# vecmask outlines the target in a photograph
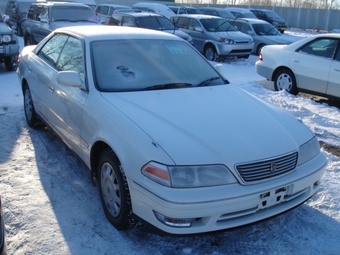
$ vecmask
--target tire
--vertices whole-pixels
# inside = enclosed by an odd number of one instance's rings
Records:
[[[130,228],[133,226],[133,222],[131,200],[128,186],[125,175],[117,159],[111,150],[107,149],[102,152],[100,156],[97,170],[98,176],[99,189],[101,200],[102,205],[106,216],[109,221],[116,229],[121,230],[125,230]]]
[[[17,67],[18,63],[18,55],[11,55],[13,56],[6,57],[5,60],[5,64],[7,71],[15,71]]]
[[[258,46],[256,50],[256,55],[258,55],[259,56],[262,49],[265,45],[266,44],[262,44],[258,45]]]
[[[294,75],[289,69],[282,69],[275,75],[274,82],[274,86],[276,91],[285,90],[290,93],[294,95],[297,95],[298,93],[295,76]]]
[[[33,128],[37,128],[42,126],[42,123],[37,116],[35,111],[31,94],[31,93],[29,88],[27,84],[24,88],[24,109],[26,120],[29,126]]]
[[[36,43],[35,44],[29,34],[28,34],[24,36],[24,46],[35,45]]]
[[[215,47],[211,45],[209,45],[205,47],[204,51],[204,55],[207,60],[212,61],[216,61],[216,60],[218,57],[218,55],[217,55]]]

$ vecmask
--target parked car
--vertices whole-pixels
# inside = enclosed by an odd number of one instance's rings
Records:
[[[313,133],[297,119],[286,112],[260,100],[236,86],[231,85],[221,73],[224,69],[220,63],[214,67],[195,49],[177,36],[149,29],[98,25],[88,26],[66,27],[56,30],[36,46],[27,46],[21,51],[18,72],[24,99],[24,111],[28,125],[35,128],[47,123],[84,162],[91,172],[92,180],[98,187],[104,211],[109,221],[118,229],[122,230],[133,226],[133,215],[161,230],[173,234],[192,234],[227,229],[263,220],[291,209],[305,201],[318,191],[327,162],[324,154],[320,152],[319,142]]]
[[[8,71],[12,71],[16,70],[19,51],[20,46],[17,38],[13,30],[9,27],[7,23],[8,23],[9,17],[5,15],[4,16],[0,15],[0,63],[4,62],[7,70]]]
[[[164,32],[173,34],[183,39],[192,45],[193,45],[193,41],[191,37],[186,33],[180,30],[178,30],[170,20],[162,15],[155,13],[138,12],[136,13],[116,13],[112,14],[111,18],[109,21],[109,25],[123,26],[134,27],[144,28],[162,31]]]
[[[31,3],[36,2],[36,0],[8,0],[8,1],[6,5],[5,14],[9,16],[9,21],[11,28],[18,34],[16,35],[22,36],[23,34],[22,24],[26,18],[27,14],[29,8]]]
[[[257,19],[257,18],[250,10],[250,9],[243,8],[231,7],[224,8],[234,15],[235,18],[250,18]]]
[[[261,19],[266,21],[270,23],[275,27],[282,33],[287,29],[287,22],[275,12],[270,10],[262,9],[251,9],[251,13],[252,11],[258,19]]]
[[[135,11],[151,12],[160,14],[168,18],[169,18],[174,15],[174,12],[166,5],[161,3],[145,2],[137,2],[139,3],[135,3],[132,7]]]
[[[0,198],[0,255],[5,255],[7,254],[6,241],[6,234],[4,220],[1,197]]]
[[[51,32],[58,28],[68,26],[93,25],[101,23],[100,18],[97,16],[92,8],[86,5],[78,3],[66,2],[40,2],[38,3],[32,3],[28,12],[27,18],[23,24],[24,36],[24,42],[25,46],[30,45],[37,44]]]
[[[118,12],[134,12],[134,10],[130,7],[125,5],[109,4],[98,4],[96,7],[95,11],[99,18],[102,18],[100,19],[104,20],[104,24],[108,24],[109,20],[110,19],[112,14]]]
[[[273,45],[264,47],[256,64],[256,72],[270,81],[274,81],[275,90],[285,90],[293,94],[304,92],[329,97],[340,98],[340,50],[339,46],[340,38],[340,34],[319,34],[296,42],[286,46],[282,45]]]
[[[232,13],[227,10],[223,8],[211,7],[200,7],[199,9],[203,14],[215,16],[224,18],[225,19],[231,20],[235,19],[235,17]]]
[[[281,34],[274,26],[267,22],[263,20],[257,19],[247,19],[238,19],[233,22],[233,25],[240,31],[251,36],[255,43],[253,51],[254,54],[259,55],[263,47],[267,45],[274,45],[278,44],[278,45],[282,44],[287,45],[295,41],[289,39]]]
[[[253,39],[248,35],[246,35],[239,31],[225,19],[220,17],[207,15],[201,15],[189,14],[187,15],[179,15],[171,17],[171,21],[183,31],[191,36],[193,40],[195,48],[202,53],[208,60],[213,61],[222,60],[227,57],[231,57],[248,58],[253,50],[254,44]]]

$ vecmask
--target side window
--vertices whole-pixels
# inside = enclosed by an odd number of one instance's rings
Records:
[[[106,15],[108,14],[109,7],[107,6],[103,6],[101,10],[101,14]]]
[[[59,56],[61,52],[68,37],[64,35],[58,34],[57,34],[51,38],[43,47],[40,51],[39,50],[38,56],[45,61],[51,66],[54,68],[58,68],[56,64],[59,58]]]
[[[48,9],[49,8],[46,7],[42,8],[41,13],[39,16],[39,20],[42,18],[46,18],[46,20],[49,20],[49,16]]]
[[[96,13],[100,13],[101,11],[102,6],[97,6],[95,11]]]
[[[76,71],[79,75],[83,82],[85,79],[83,51],[82,42],[78,39],[73,37],[69,37],[63,48],[58,61],[57,64],[57,69],[63,71]]]
[[[33,6],[32,5],[28,11],[27,15],[27,19],[29,19],[34,20],[35,18],[35,7]]]
[[[130,17],[126,17],[128,16],[124,17],[123,16],[122,22],[122,26],[125,26],[134,27],[135,25],[132,18]]]
[[[179,18],[177,23],[179,27],[184,29],[188,29],[188,23],[189,19],[187,18],[180,18],[182,17]]]
[[[315,40],[303,46],[300,50],[300,52],[302,52],[313,55],[328,58],[332,58],[335,50],[338,44],[338,40],[336,39],[321,38],[316,40]]]
[[[195,30],[196,27],[200,27],[200,25],[198,21],[193,19],[190,19],[188,29],[191,30]]]
[[[186,14],[187,13],[185,9],[184,8],[180,8],[179,10],[179,14]]]

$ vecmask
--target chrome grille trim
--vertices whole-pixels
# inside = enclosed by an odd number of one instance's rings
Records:
[[[253,182],[262,181],[271,178],[279,176],[285,174],[294,170],[296,166],[298,157],[298,152],[294,152],[289,154],[278,157],[265,160],[262,161],[236,165],[236,169],[244,182]]]

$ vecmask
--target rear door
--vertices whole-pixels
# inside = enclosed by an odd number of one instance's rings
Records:
[[[337,51],[335,55],[335,58],[332,62],[330,68],[328,85],[326,93],[327,95],[334,96],[340,98],[340,50],[339,45]]]

